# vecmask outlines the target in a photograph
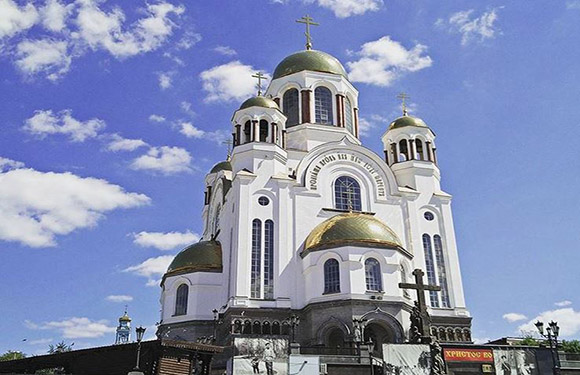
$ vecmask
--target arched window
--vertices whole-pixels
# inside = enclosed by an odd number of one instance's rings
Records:
[[[436,279],[431,240],[430,236],[427,234],[423,234],[422,238],[423,240],[424,255],[425,259],[428,283],[435,286],[437,282]],[[437,292],[433,291],[429,291],[431,307],[439,307],[439,302]]]
[[[335,180],[335,208],[341,210],[362,211],[361,202],[360,186],[354,178],[347,176],[341,176]]]
[[[265,321],[262,325],[262,334],[267,335],[268,335],[272,334],[271,330],[271,326],[269,322],[267,321]]]
[[[315,122],[319,124],[326,124],[333,125],[333,116],[332,95],[331,91],[325,87],[317,87],[314,92],[315,98]]]
[[[324,294],[336,293],[340,293],[340,283],[339,262],[335,259],[328,259],[324,264]]]
[[[280,323],[278,321],[274,321],[272,325],[272,334],[275,335],[279,335],[281,334]]]
[[[188,298],[189,289],[188,285],[184,284],[181,284],[177,289],[176,296],[175,311],[175,315],[185,315],[187,314],[187,310]]]
[[[407,141],[406,139],[403,139],[399,141],[399,158],[398,158],[400,162],[409,160],[410,159],[409,157]]]
[[[382,284],[382,278],[380,266],[379,262],[375,258],[370,258],[365,261],[365,270],[366,286],[367,290],[372,291],[383,291]]]
[[[424,160],[423,151],[423,144],[421,140],[417,139],[415,141],[416,155],[416,159],[419,160]]]
[[[262,327],[260,321],[257,321],[257,320],[253,322],[252,334],[262,334]]]
[[[251,136],[252,128],[251,130],[252,125],[250,120],[249,120],[245,122],[243,130],[244,134],[244,139],[243,143],[247,143],[251,142]]]
[[[354,126],[353,115],[353,111],[351,102],[347,96],[345,99],[345,106],[344,110],[345,118],[345,126],[347,130],[348,131],[352,134],[355,135]]]
[[[260,120],[259,125],[259,141],[262,142],[267,142],[268,140],[268,125],[269,127],[268,121],[264,120]]]
[[[299,122],[299,104],[298,100],[299,96],[298,89],[293,88],[286,91],[283,96],[283,113],[287,118],[286,127],[296,126]]]
[[[247,319],[244,323],[243,330],[243,334],[251,334],[252,332],[252,326],[250,321],[248,320]]]
[[[274,225],[272,220],[266,220],[264,230],[264,299],[273,299],[274,295],[273,293],[274,273]]]
[[[434,235],[433,238],[435,253],[435,257],[437,262],[437,266],[439,282],[441,289],[441,297],[442,307],[449,308],[450,306],[450,302],[447,283],[446,270],[445,262],[443,253],[441,237],[438,235]]]
[[[258,219],[254,219],[252,223],[252,246],[251,269],[251,298],[260,298],[261,290],[261,221]]]

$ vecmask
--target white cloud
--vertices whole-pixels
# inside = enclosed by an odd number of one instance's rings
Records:
[[[576,311],[572,308],[563,308],[554,310],[545,311],[528,322],[519,326],[518,329],[521,332],[536,332],[537,330],[534,324],[538,320],[543,322],[546,324],[552,320],[557,322],[560,329],[560,336],[565,337],[572,337],[580,333],[580,311]]]
[[[163,147],[153,147],[145,154],[140,156],[133,161],[130,168],[137,170],[145,170],[162,173],[168,175],[191,171],[191,156],[189,152],[183,148],[177,147],[161,146]]]
[[[562,300],[564,301],[556,302],[555,305],[559,307],[564,307],[568,306],[572,304],[572,302],[568,300]]]
[[[134,239],[134,243],[142,247],[153,247],[162,250],[170,250],[174,248],[191,244],[197,242],[199,239],[199,235],[189,231],[183,232],[170,232],[166,233],[160,232],[149,232],[141,231],[143,232],[133,234]]]
[[[214,51],[223,55],[229,56],[233,56],[237,55],[237,52],[235,50],[228,46],[223,46],[219,45],[221,46],[216,46],[214,49]]]
[[[474,338],[476,337],[472,338],[474,344],[478,345],[482,345],[488,343],[490,341],[491,341],[488,337],[480,338]]]
[[[498,18],[497,10],[502,8],[495,8],[477,17],[473,16],[474,10],[459,11],[451,15],[447,22],[449,26],[449,31],[458,33],[462,35],[461,44],[465,46],[472,41],[477,40],[481,42],[487,39],[492,39],[501,32],[494,25]],[[445,20],[439,19],[436,24],[438,26],[442,26],[446,24]]]
[[[369,11],[377,11],[383,5],[382,0],[316,0],[317,4],[322,7],[329,9],[334,12],[335,16],[339,18],[344,18],[355,15],[361,15]],[[307,2],[311,2],[314,0],[310,0]]]
[[[184,135],[189,138],[203,138],[206,133],[206,132],[200,129],[199,129],[192,124],[188,122],[181,122],[180,125],[180,133]]]
[[[51,134],[61,134],[68,135],[71,141],[76,142],[83,142],[87,139],[96,137],[99,131],[105,128],[106,124],[103,120],[94,118],[83,122],[72,117],[72,110],[68,109],[62,111],[55,115],[52,110],[37,110],[33,116],[25,121],[22,129],[34,135],[42,137]]]
[[[13,36],[30,28],[36,24],[39,18],[38,11],[32,3],[29,3],[24,6],[20,7],[12,0],[0,0],[0,25],[0,39]]]
[[[196,44],[202,40],[202,36],[200,34],[192,32],[193,31],[186,31],[180,40],[177,44],[177,49],[187,50],[191,48]]]
[[[128,295],[110,295],[105,298],[107,301],[119,303],[125,302],[129,302],[133,301],[133,297]]]
[[[117,58],[124,58],[155,50],[173,33],[174,23],[170,20],[170,15],[181,15],[185,9],[165,2],[147,5],[146,10],[149,16],[137,20],[128,31],[122,29],[125,18],[123,11],[118,7],[107,13],[99,8],[99,0],[79,0],[80,7],[76,21],[79,30],[75,37],[87,43],[94,50],[104,49]]]
[[[19,43],[16,48],[16,57],[15,64],[24,74],[31,75],[42,73],[50,80],[56,80],[69,71],[70,65],[72,59],[68,52],[68,42],[49,39],[41,39],[39,40],[25,40]]]
[[[45,338],[47,339],[42,339],[32,340],[28,341],[28,344],[31,345],[42,345],[51,343],[54,340],[51,338]]]
[[[524,315],[519,313],[506,313],[501,317],[510,323],[511,323],[518,321],[525,320],[528,318]]]
[[[578,10],[580,9],[580,0],[568,0],[566,3],[566,5],[567,9],[571,9]]]
[[[172,86],[172,74],[169,72],[165,72],[163,73],[159,73],[158,76],[159,82],[159,86],[162,90],[166,90]]]
[[[141,139],[127,139],[117,134],[111,134],[111,140],[107,146],[107,150],[115,152],[120,151],[133,151],[139,148],[145,146],[149,145]]]
[[[126,268],[123,272],[130,272],[136,275],[146,277],[148,278],[147,286],[157,286],[159,283],[159,279],[167,270],[170,264],[173,260],[175,256],[169,255],[165,255],[163,256],[155,257],[147,259],[143,262],[137,265]]]
[[[166,120],[164,116],[153,114],[149,116],[149,121],[156,122],[161,123],[159,122],[164,122]]]
[[[0,157],[0,172],[13,169],[23,168],[25,165],[24,163],[10,159],[2,157]]]
[[[66,22],[69,15],[72,12],[74,5],[73,3],[65,5],[61,3],[57,0],[48,0],[43,8],[41,9],[42,21],[43,26],[48,30],[55,32],[59,32],[63,30],[66,26]]]
[[[126,192],[123,188],[101,179],[80,177],[71,173],[40,172],[32,169],[15,169],[0,174],[0,240],[14,241],[30,247],[48,247],[56,245],[55,236],[68,234],[78,229],[92,227],[109,212],[117,209],[139,207],[147,204],[151,201],[146,195]]]
[[[235,100],[240,101],[249,97],[255,94],[255,81],[252,77],[256,70],[252,66],[243,64],[239,61],[232,61],[232,62],[214,67],[201,73],[200,76],[203,84],[203,88],[207,93],[205,100],[206,102],[227,101]]]
[[[383,86],[389,86],[398,78],[404,74],[410,72],[414,72],[428,67],[432,65],[432,61],[430,57],[424,54],[428,48],[425,45],[417,44],[411,49],[407,49],[399,42],[392,40],[389,36],[385,36],[377,40],[365,43],[357,53],[360,57],[359,61],[348,62],[347,65],[350,69],[349,78],[354,82],[359,82]]]
[[[25,321],[25,325],[30,329],[43,330],[53,330],[61,333],[62,337],[67,339],[84,338],[97,338],[115,332],[116,328],[108,325],[108,320],[100,320],[94,321],[85,317],[72,317],[72,318],[59,321],[53,321],[37,324],[29,321]]]

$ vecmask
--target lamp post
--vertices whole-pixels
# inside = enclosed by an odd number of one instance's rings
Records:
[[[548,322],[548,326],[544,331],[544,323],[538,320],[535,325],[540,335],[548,339],[549,344],[551,351],[553,363],[554,363],[553,372],[554,375],[560,375],[560,364],[558,352],[558,345],[559,327],[556,322],[552,321]]]
[[[140,358],[141,342],[143,338],[146,328],[140,326],[136,328],[136,338],[138,345],[137,353],[136,366],[133,371],[139,372],[140,370],[139,368]]]

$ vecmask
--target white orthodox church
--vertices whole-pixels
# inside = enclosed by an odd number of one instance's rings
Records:
[[[443,342],[471,342],[471,319],[465,304],[451,208],[451,196],[441,189],[434,131],[422,120],[406,114],[392,121],[383,134],[384,154],[380,155],[362,145],[360,140],[358,91],[349,80],[346,72],[337,58],[308,47],[287,57],[276,68],[266,92],[243,102],[232,118],[233,148],[231,158],[215,165],[205,178],[205,204],[202,214],[204,226],[202,239],[179,253],[169,267],[161,283],[162,316],[158,331],[160,337],[194,341],[217,333],[217,344],[229,345],[234,337],[283,336],[292,334],[290,315],[299,317],[299,325],[295,325],[295,341],[306,347],[349,347],[355,338],[353,319],[364,322],[363,339],[375,343],[400,343],[407,340],[414,294],[399,288],[399,282],[411,282],[411,272],[417,268],[424,270],[429,284],[441,286],[441,292],[428,292],[429,312],[432,318],[431,334]]]

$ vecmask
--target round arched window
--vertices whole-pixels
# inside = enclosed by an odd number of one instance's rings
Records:
[[[262,206],[267,206],[269,204],[269,200],[266,196],[262,196],[258,198],[258,203]]]
[[[431,212],[428,211],[424,213],[424,217],[427,221],[431,221],[434,220],[434,214]]]

